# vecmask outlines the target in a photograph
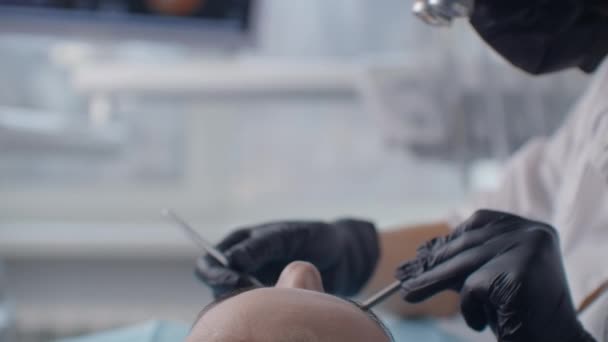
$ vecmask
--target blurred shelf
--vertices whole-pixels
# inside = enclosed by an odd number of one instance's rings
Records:
[[[359,67],[346,63],[299,63],[268,60],[256,61],[230,59],[226,61],[199,61],[195,62],[154,64],[148,63],[86,63],[75,67],[72,79],[75,88],[84,93],[104,93],[108,94],[120,92],[141,93],[183,94],[194,93],[257,93],[301,91],[321,92],[334,91],[353,91],[356,84]]]
[[[67,259],[126,260],[190,260],[195,258],[201,253],[192,242],[188,240],[181,230],[169,222],[161,221],[129,224],[115,222],[99,223],[81,222],[60,222],[51,220],[47,223],[39,222],[0,222],[0,259],[37,259]],[[270,204],[267,208],[251,208],[249,212],[243,209],[227,217],[215,220],[193,219],[193,214],[183,216],[207,239],[212,242],[219,241],[227,232],[229,227],[238,227],[250,222],[265,222],[277,219],[293,218],[330,220],[340,217],[352,216],[345,213],[357,213],[353,216],[373,220],[381,230],[402,227],[406,224],[411,223],[434,221],[441,218],[459,203],[460,195],[453,198],[421,199],[412,202],[392,203],[384,203],[352,205],[348,209],[337,207],[321,209],[305,205],[310,210],[307,215],[297,214],[304,212],[301,208],[279,208]]]
[[[67,258],[76,258],[111,259],[115,258],[122,259],[149,259],[153,258],[174,259],[195,258],[199,253],[197,248],[177,229],[169,224],[165,225],[156,223],[148,225],[132,224],[118,224],[38,223],[0,223],[0,258],[12,259]]]

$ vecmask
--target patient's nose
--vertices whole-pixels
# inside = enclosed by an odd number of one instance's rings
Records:
[[[285,288],[297,288],[321,292],[324,292],[324,290],[320,273],[316,267],[310,263],[301,261],[297,261],[291,263],[284,268],[277,282],[276,287]]]

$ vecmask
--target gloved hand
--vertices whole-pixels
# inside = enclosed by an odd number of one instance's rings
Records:
[[[407,302],[419,302],[443,290],[451,289],[461,292],[461,311],[468,325],[475,330],[481,330],[489,324],[499,341],[546,342],[594,341],[579,322],[570,294],[562,262],[557,232],[549,225],[505,213],[484,210],[478,212],[460,226],[450,235],[432,240],[419,248],[416,258],[400,266],[395,275],[402,283],[402,295]]]
[[[230,269],[225,268],[207,256],[198,259],[196,273],[201,280],[212,288],[216,296],[253,285],[242,274],[246,273],[252,275],[267,285],[274,284],[285,266],[294,261],[307,261],[316,266],[321,273],[326,291],[330,293],[349,296],[358,292],[371,276],[379,256],[379,246],[377,233],[373,223],[350,219],[344,219],[331,223],[299,221],[274,222],[237,230],[224,239],[217,247],[224,253],[230,263]]]
[[[470,20],[473,27],[490,46],[514,65],[531,74],[543,74],[577,66],[586,72],[592,72],[597,68],[608,53],[608,25],[605,18],[604,1],[579,0],[475,0],[475,7]]]

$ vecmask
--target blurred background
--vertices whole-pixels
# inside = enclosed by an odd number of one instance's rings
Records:
[[[502,162],[531,136],[552,134],[588,80],[577,71],[533,79],[508,65],[486,48],[464,21],[448,29],[426,27],[410,14],[409,0],[304,0],[0,0],[0,341],[41,342],[152,319],[191,321],[211,295],[192,275],[198,251],[183,234],[159,215],[162,208],[173,208],[213,242],[236,226],[274,219],[331,219],[347,215],[372,219],[382,227],[440,218],[472,192],[492,189],[499,179]]]

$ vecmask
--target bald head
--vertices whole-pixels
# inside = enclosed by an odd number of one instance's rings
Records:
[[[287,268],[283,273],[276,287],[255,289],[234,296],[215,305],[205,312],[195,324],[186,342],[347,342],[390,342],[390,338],[375,318],[352,303],[327,294],[323,293],[316,270],[308,264],[300,263]]]

